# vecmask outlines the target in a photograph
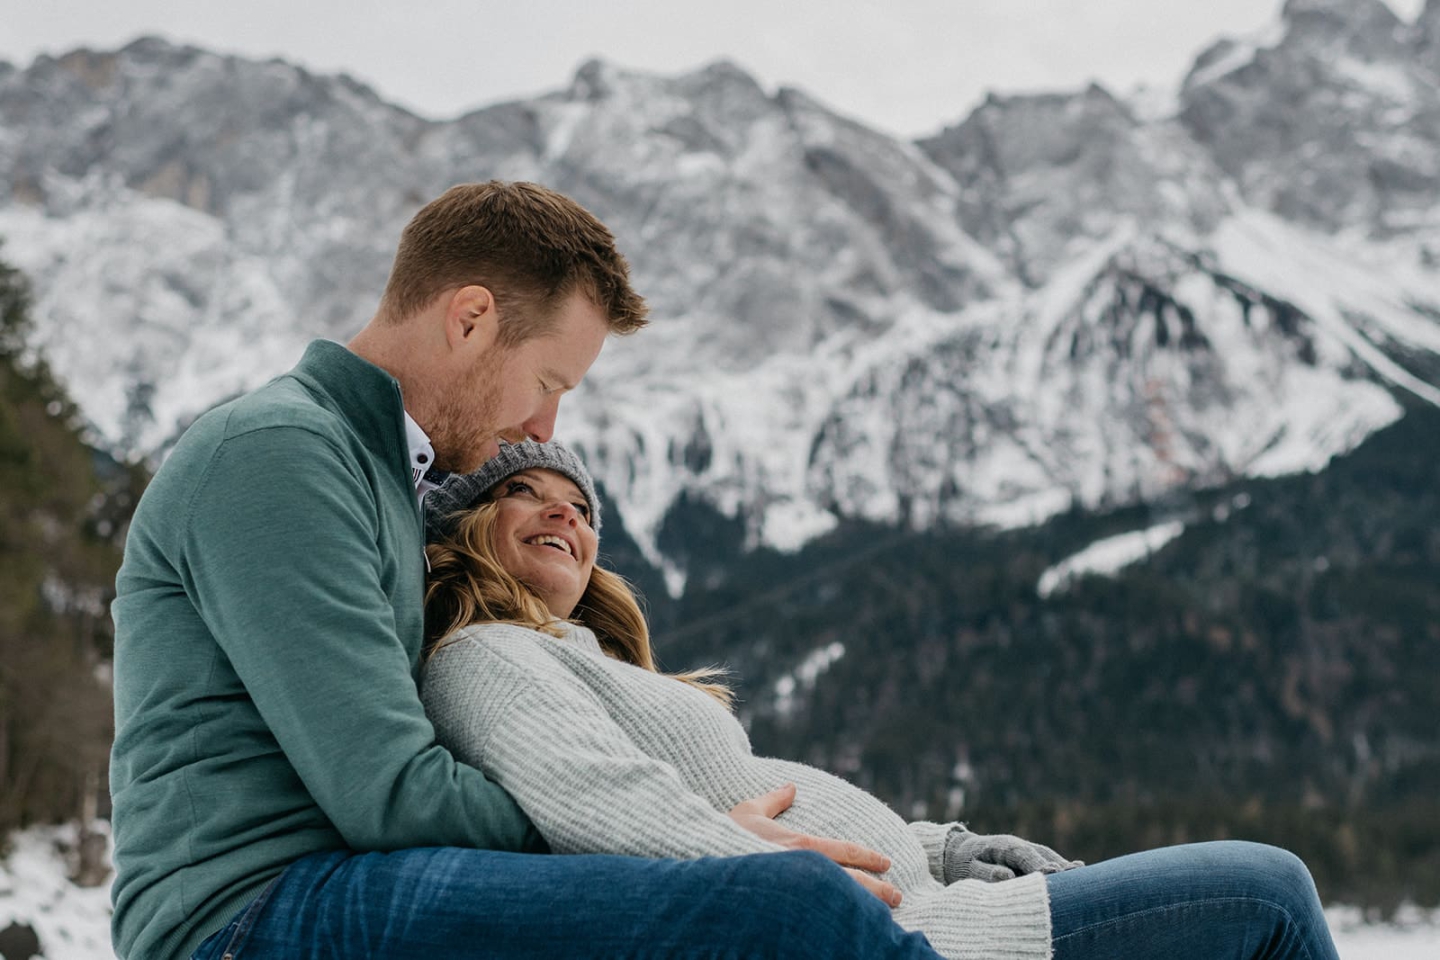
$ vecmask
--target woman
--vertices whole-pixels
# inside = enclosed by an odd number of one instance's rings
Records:
[[[725,811],[790,781],[797,786],[794,803],[779,818],[793,830],[860,843],[890,859],[881,879],[899,892],[890,898],[897,923],[923,932],[938,952],[950,957],[1275,957],[1334,958],[1335,954],[1308,871],[1292,855],[1260,844],[1202,844],[1140,854],[1080,869],[1047,848],[1009,837],[976,837],[959,824],[906,823],[875,797],[816,768],[752,754],[746,733],[728,709],[728,692],[707,673],[668,676],[655,672],[645,621],[625,581],[595,566],[601,508],[584,466],[560,445],[528,442],[506,447],[477,473],[453,479],[426,503],[431,574],[426,607],[427,631],[436,647],[425,668],[422,695],[442,743],[507,789],[557,853],[608,853],[681,858],[766,852],[782,849],[738,825]]]

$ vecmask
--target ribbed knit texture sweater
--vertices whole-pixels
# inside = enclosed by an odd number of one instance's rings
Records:
[[[712,697],[689,684],[606,657],[592,632],[566,623],[564,639],[510,624],[476,624],[456,633],[426,664],[421,697],[442,743],[463,761],[476,765],[511,794],[557,853],[601,853],[680,858],[772,852],[781,849],[741,828],[726,815],[732,807],[791,781],[797,785],[796,801],[778,820],[795,831],[853,841],[888,855],[893,865],[884,878],[902,890],[903,902],[893,913],[900,925],[923,932],[938,952],[948,957],[1027,960],[1051,956],[1049,903],[1044,876],[1032,875],[996,884],[965,880],[946,886],[938,880],[947,825],[908,824],[877,798],[833,775],[801,763],[755,756],[740,722]]]

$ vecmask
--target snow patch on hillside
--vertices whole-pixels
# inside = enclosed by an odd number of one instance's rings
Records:
[[[1038,581],[1037,592],[1041,598],[1047,598],[1066,587],[1080,576],[1089,574],[1112,575],[1124,568],[1147,558],[1184,532],[1184,524],[1180,521],[1170,521],[1141,530],[1129,532],[1099,540],[1044,571]]]
[[[793,670],[781,676],[774,685],[776,711],[782,715],[786,715],[794,711],[797,692],[812,690],[820,676],[845,655],[845,647],[841,642],[836,641],[813,651]]]
[[[0,236],[6,241],[2,254],[35,281],[36,346],[65,381],[68,391],[104,440],[128,450],[156,451],[170,442],[199,413],[220,400],[248,391],[293,366],[310,337],[296,326],[265,263],[237,252],[222,222],[169,200],[144,198],[124,190],[60,219],[25,206],[0,207]],[[150,369],[164,372],[152,381],[137,375]]]

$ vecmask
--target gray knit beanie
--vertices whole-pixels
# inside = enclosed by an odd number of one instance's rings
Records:
[[[430,492],[424,500],[426,543],[434,543],[452,533],[461,515],[482,501],[492,488],[506,478],[526,469],[548,469],[568,477],[579,487],[589,506],[591,527],[598,534],[601,523],[600,503],[591,478],[583,464],[571,451],[555,441],[543,443],[527,440],[517,444],[501,443],[498,454],[472,473],[452,475],[438,488]]]

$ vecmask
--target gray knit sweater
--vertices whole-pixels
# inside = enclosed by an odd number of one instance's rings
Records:
[[[557,853],[601,853],[678,858],[751,854],[781,849],[741,828],[726,815],[733,806],[791,781],[798,787],[795,804],[778,818],[791,830],[854,841],[890,856],[893,868],[884,876],[905,895],[893,916],[903,927],[922,931],[939,953],[952,958],[1047,958],[1051,956],[1049,903],[1044,876],[1034,874],[997,884],[965,880],[946,886],[939,881],[946,825],[908,824],[874,796],[817,768],[775,758],[755,757],[740,722],[710,696],[688,684],[605,657],[591,631],[568,625],[565,640],[510,624],[479,624],[462,630],[427,663],[421,695],[440,740],[460,760],[478,767],[510,793]]]

